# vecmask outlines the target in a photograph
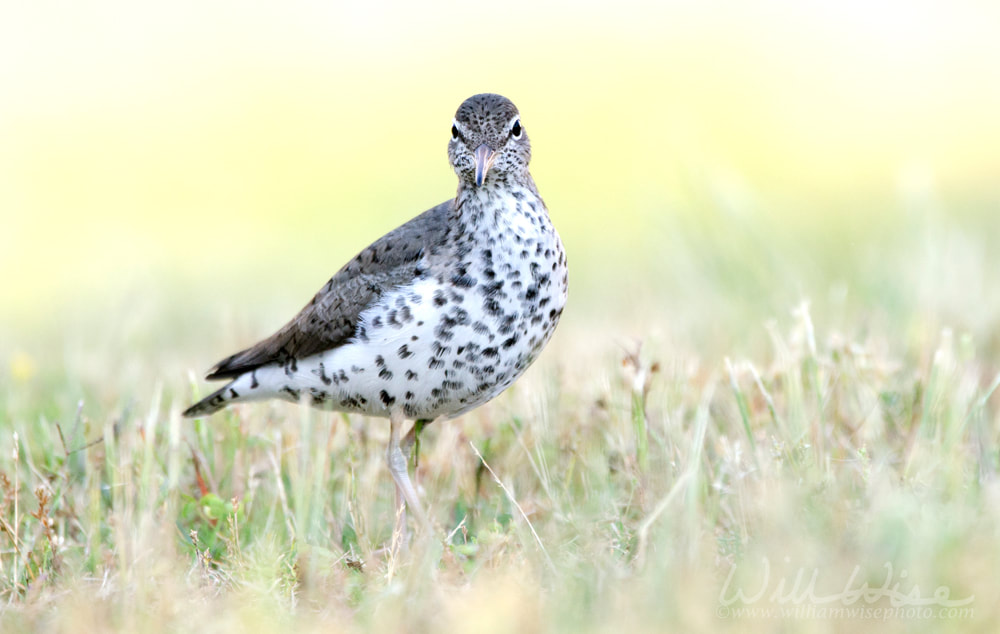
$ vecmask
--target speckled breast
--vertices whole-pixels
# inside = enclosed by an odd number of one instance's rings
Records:
[[[506,222],[484,236],[471,231],[467,237],[468,248],[458,250],[463,256],[446,268],[428,266],[414,282],[389,291],[363,313],[355,336],[350,343],[299,363],[296,381],[301,386],[304,374],[312,378],[305,383],[316,405],[386,417],[396,407],[409,418],[454,417],[490,400],[512,384],[534,360],[550,338],[560,318],[567,297],[567,265],[563,247],[547,216],[523,200],[502,216]]]

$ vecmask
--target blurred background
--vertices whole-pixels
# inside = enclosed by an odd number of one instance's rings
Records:
[[[997,349],[1000,129],[1000,6],[987,2],[754,0],[653,2],[351,3],[22,3],[2,9],[0,31],[0,381],[14,386],[4,398],[76,401],[84,395],[98,408],[149,391],[152,382],[181,383],[234,349],[268,334],[293,315],[348,258],[386,231],[452,195],[457,184],[445,156],[451,118],[460,101],[477,92],[501,92],[518,104],[534,147],[532,171],[571,256],[571,300],[549,364],[586,349],[613,355],[639,338],[708,359],[769,348],[764,324],[808,300],[819,328],[848,330],[853,337],[884,331],[903,354],[922,349],[947,324],[992,352]]]

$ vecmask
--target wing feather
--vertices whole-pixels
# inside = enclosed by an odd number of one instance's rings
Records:
[[[274,363],[282,364],[291,359],[299,359],[344,345],[354,336],[361,313],[385,292],[412,279],[423,256],[443,243],[448,225],[448,216],[454,201],[447,201],[425,212],[382,237],[362,251],[335,274],[301,311],[295,318],[270,337],[219,362],[205,377],[210,380],[231,379],[261,366]]]

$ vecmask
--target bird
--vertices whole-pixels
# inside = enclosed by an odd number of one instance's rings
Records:
[[[567,302],[568,270],[566,252],[529,170],[531,144],[517,108],[507,97],[488,93],[473,95],[459,106],[452,121],[448,156],[459,183],[454,197],[424,212],[375,241],[342,267],[292,320],[268,338],[217,363],[207,374],[207,380],[227,380],[225,385],[185,410],[184,417],[204,417],[238,402],[277,398],[331,410],[388,418],[391,430],[385,458],[395,485],[397,531],[405,532],[407,507],[427,530],[431,528],[408,474],[408,458],[420,429],[430,422],[458,417],[496,397],[518,379],[550,340]],[[401,432],[407,420],[415,421],[405,437]]]

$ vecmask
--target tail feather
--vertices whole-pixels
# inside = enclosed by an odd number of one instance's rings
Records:
[[[207,416],[216,412],[223,408],[239,396],[231,388],[235,380],[225,386],[202,399],[184,411],[182,416],[190,418]]]

